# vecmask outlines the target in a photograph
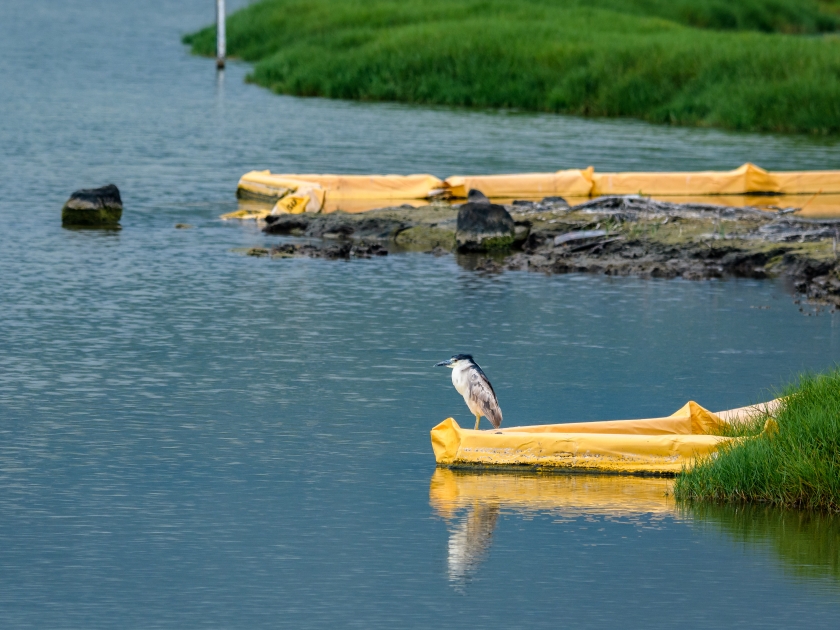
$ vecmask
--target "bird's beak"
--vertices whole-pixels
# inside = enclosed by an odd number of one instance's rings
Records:
[[[434,367],[445,366],[447,366],[451,365],[452,361],[453,360],[449,359],[435,364]]]

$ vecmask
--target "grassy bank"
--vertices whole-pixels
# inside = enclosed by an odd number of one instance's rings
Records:
[[[249,79],[280,93],[337,98],[532,110],[599,116],[630,116],[660,123],[727,127],[731,129],[840,134],[840,16],[837,2],[818,3],[807,0],[585,0],[427,0],[265,0],[233,14],[227,21],[229,54],[255,63]],[[196,53],[213,55],[215,29],[210,27],[184,38]]]
[[[675,495],[679,500],[721,502],[748,502],[840,512],[840,367],[826,374],[803,376],[797,383],[788,387],[782,394],[788,398],[777,416],[778,432],[774,434],[763,434],[721,451],[717,457],[706,460],[678,477],[675,486]],[[757,433],[765,420],[757,417],[745,433]]]

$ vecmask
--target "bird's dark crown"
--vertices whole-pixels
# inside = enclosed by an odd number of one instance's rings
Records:
[[[460,360],[468,360],[474,362],[473,356],[469,354],[456,354],[451,357],[451,360],[457,361]]]

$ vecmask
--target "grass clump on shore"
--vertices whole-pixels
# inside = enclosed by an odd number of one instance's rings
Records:
[[[804,0],[591,0],[324,0],[264,0],[232,14],[227,23],[229,53],[255,64],[249,80],[280,93],[335,98],[529,110],[599,116],[631,116],[654,122],[783,132],[840,133],[840,14],[839,4]],[[211,26],[184,38],[196,53],[214,55],[215,29]]]
[[[716,456],[701,461],[691,470],[683,473],[677,478],[674,491],[678,500],[721,502],[746,502],[840,512],[840,367],[826,374],[802,376],[798,383],[787,387],[783,394],[787,398],[775,416],[779,431],[762,433],[731,446],[723,447]],[[764,418],[756,418],[750,427],[755,434],[763,425]]]

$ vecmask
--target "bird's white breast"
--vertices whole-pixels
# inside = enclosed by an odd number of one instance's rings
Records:
[[[458,366],[452,369],[452,381],[455,388],[466,399],[469,387],[469,377],[468,370],[469,366],[465,365],[464,367]]]

